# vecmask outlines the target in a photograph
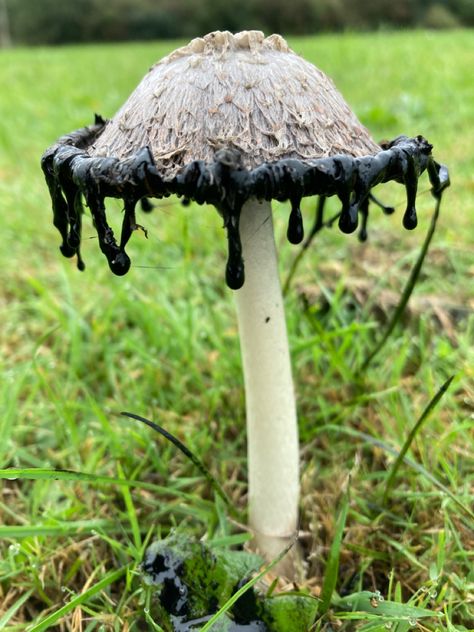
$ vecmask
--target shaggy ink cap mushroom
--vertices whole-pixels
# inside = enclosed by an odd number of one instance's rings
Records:
[[[362,214],[365,230],[369,192],[375,185],[392,179],[405,184],[407,191],[407,209],[402,223],[410,230],[417,225],[415,201],[418,176],[432,161],[431,146],[425,139],[400,137],[380,148],[372,139],[326,75],[294,53],[278,34],[265,38],[260,31],[240,33],[214,32],[177,50],[154,65],[112,120],[105,122],[97,116],[95,124],[63,137],[44,154],[42,164],[53,200],[54,221],[64,240],[60,250],[67,258],[78,254],[78,266],[85,267],[80,257],[81,221],[81,196],[93,215],[101,249],[115,274],[126,274],[131,264],[124,248],[136,227],[135,206],[145,196],[160,198],[171,194],[216,206],[224,219],[229,249],[225,280],[233,290],[242,287],[245,278],[238,225],[241,207],[248,199],[292,201],[287,234],[290,242],[299,244],[304,234],[299,202],[304,195],[338,196],[342,204],[339,227],[348,234],[358,227],[358,213]],[[121,235],[118,241],[107,222],[104,197],[122,197],[125,209]],[[434,180],[439,170],[435,162]]]
[[[337,196],[341,203],[339,226],[344,233],[356,231],[361,216],[360,238],[365,239],[369,202],[378,203],[371,193],[374,186],[391,180],[404,184],[408,200],[402,224],[410,230],[417,224],[415,204],[419,174],[427,170],[436,198],[449,183],[446,169],[432,159],[432,147],[421,135],[413,138],[402,136],[380,146],[374,142],[326,75],[294,53],[278,34],[265,38],[258,30],[241,33],[215,32],[192,41],[155,64],[114,117],[107,122],[97,116],[94,124],[60,138],[43,156],[42,166],[52,199],[54,222],[62,237],[61,253],[68,257],[77,256],[79,269],[84,267],[80,254],[82,199],[90,209],[101,248],[114,274],[126,274],[131,264],[124,247],[138,225],[134,214],[137,203],[151,197],[160,198],[175,194],[185,199],[216,206],[227,230],[228,253],[225,277],[228,286],[235,291],[244,372],[248,437],[249,521],[261,551],[271,559],[290,541],[297,528],[299,489],[299,457],[296,409],[287,336],[272,225],[270,200],[291,201],[287,235],[290,242],[299,244],[305,235],[300,205],[303,196],[319,196],[319,222],[326,197]],[[117,240],[108,223],[104,201],[106,197],[121,198],[125,206],[121,234]]]

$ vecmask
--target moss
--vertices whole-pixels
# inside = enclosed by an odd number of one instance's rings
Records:
[[[174,533],[166,539],[154,542],[147,550],[142,565],[145,582],[159,587],[159,609],[170,615],[195,619],[214,613],[229,599],[240,583],[258,569],[262,562],[261,558],[256,555],[240,551],[225,552],[213,550],[204,543],[191,539],[184,534]]]
[[[204,621],[226,603],[233,594],[242,587],[261,566],[262,560],[259,556],[242,551],[214,550],[202,542],[191,539],[183,534],[175,533],[165,539],[155,542],[147,549],[142,566],[144,579],[147,584],[157,586],[157,598],[153,615],[160,624],[179,631],[194,629],[192,624]],[[316,613],[317,603],[315,599],[299,594],[279,595],[268,599],[250,587],[236,602],[229,611],[229,616],[222,617],[219,629],[229,632],[258,632],[284,632],[290,629],[294,632],[306,632],[313,621]]]

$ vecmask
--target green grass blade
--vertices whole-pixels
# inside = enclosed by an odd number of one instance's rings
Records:
[[[241,533],[231,534],[220,537],[216,537],[209,540],[209,545],[212,547],[221,547],[223,548],[240,547],[244,545],[252,539],[252,535],[246,531]]]
[[[450,386],[454,378],[454,375],[448,378],[428,404],[408,435],[399,453],[395,460],[387,477],[385,485],[385,489],[383,497],[383,503],[386,504],[390,491],[394,483],[395,478],[408,450],[417,434],[422,426]]]
[[[326,613],[330,607],[331,601],[336,585],[338,576],[341,546],[349,508],[349,487],[343,498],[342,504],[336,524],[336,528],[324,574],[323,584],[321,592],[321,601],[319,605],[318,613],[322,615]]]
[[[109,573],[98,582],[84,592],[73,598],[66,604],[58,610],[48,616],[42,621],[28,628],[28,632],[42,632],[58,622],[64,616],[82,604],[87,602],[91,598],[104,589],[118,580],[126,573],[128,566],[125,566]]]
[[[141,488],[157,493],[169,495],[172,494],[196,503],[196,497],[190,494],[181,491],[175,488],[169,488],[151,483],[127,479],[116,478],[69,470],[42,468],[6,468],[0,470],[0,479],[15,480],[15,479],[32,480],[52,480],[69,481],[86,482],[104,485],[114,485]]]
[[[395,602],[396,601],[383,600],[380,594],[367,591],[363,591],[346,596],[338,600],[337,607],[346,608],[353,610],[352,614],[361,613],[366,613],[382,617],[390,618],[393,621],[416,621],[423,618],[441,617],[442,613],[408,604]]]
[[[193,453],[177,438],[162,427],[148,419],[136,414],[124,411],[120,413],[122,415],[138,421],[150,427],[169,441],[179,449],[197,468],[203,475],[215,491],[224,501],[229,508],[235,509],[233,506],[231,501],[217,480],[209,471],[198,457]]]
[[[137,550],[141,550],[142,543],[141,540],[141,533],[136,512],[130,492],[130,488],[127,486],[121,486],[122,493],[133,536],[134,544]],[[123,479],[124,475],[122,467],[118,462],[117,467],[120,478]]]
[[[82,520],[63,522],[56,522],[49,524],[27,525],[0,525],[0,538],[19,538],[45,536],[50,536],[57,537],[69,535],[90,533],[97,530],[107,530],[107,532],[113,531],[123,533],[123,528],[114,520],[96,519],[94,520]]]
[[[392,333],[400,319],[406,307],[417,282],[425,259],[436,228],[440,210],[441,196],[439,196],[436,201],[435,210],[433,214],[429,228],[417,259],[412,269],[398,304],[380,341],[376,344],[374,348],[368,355],[359,369],[358,373],[364,373],[370,364],[383,347]]]
[[[471,518],[474,519],[474,513],[471,509],[458,499],[454,493],[447,487],[440,482],[434,475],[429,472],[420,464],[412,460],[405,456],[402,461],[411,468],[416,471],[429,481],[436,487],[445,494],[464,512]],[[349,435],[362,440],[370,444],[380,448],[388,453],[397,457],[399,452],[393,447],[379,439],[372,436],[349,427],[338,426],[333,424],[328,424],[321,427],[320,431],[326,430]]]
[[[25,593],[3,614],[0,618],[0,630],[6,629],[6,626],[10,620],[29,598],[34,591],[32,589]]]

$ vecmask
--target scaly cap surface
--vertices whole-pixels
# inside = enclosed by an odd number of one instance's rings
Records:
[[[280,35],[266,37],[260,31],[246,31],[236,34],[218,31],[193,40],[187,45],[176,50],[153,66],[89,150],[91,156],[111,156],[121,159],[131,156],[138,148],[148,146],[160,172],[169,177],[194,160],[212,161],[216,151],[224,147],[238,149],[244,167],[249,168],[284,158],[313,159],[339,154],[361,156],[377,153],[380,149],[357,119],[329,78],[317,68],[294,53]]]

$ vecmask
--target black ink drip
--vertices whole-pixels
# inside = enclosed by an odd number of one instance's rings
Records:
[[[301,243],[304,237],[304,233],[303,220],[301,213],[300,206],[300,199],[291,199],[291,212],[289,218],[287,233],[287,238],[289,242],[293,244],[297,244]]]
[[[86,202],[91,212],[101,248],[113,273],[124,275],[130,269],[130,260],[124,249],[133,231],[140,227],[135,220],[135,206],[140,199],[143,210],[150,211],[149,197],[162,198],[176,193],[186,205],[190,200],[214,205],[223,217],[228,243],[228,255],[226,267],[226,282],[232,290],[242,287],[245,277],[239,226],[240,214],[243,206],[249,199],[291,201],[287,235],[290,242],[299,243],[304,239],[303,220],[300,209],[301,197],[318,195],[321,200],[334,195],[340,199],[339,228],[347,234],[356,231],[361,216],[360,240],[366,240],[369,202],[381,207],[385,213],[393,213],[393,208],[385,206],[371,194],[372,187],[391,180],[404,184],[407,196],[407,207],[403,219],[404,228],[416,228],[417,220],[415,203],[418,179],[423,171],[427,170],[434,194],[440,196],[449,183],[448,170],[434,161],[431,155],[432,146],[423,137],[409,138],[402,136],[382,146],[380,153],[359,158],[344,155],[310,160],[285,159],[263,164],[251,170],[243,168],[239,151],[230,148],[217,151],[212,162],[192,161],[173,177],[167,177],[155,163],[149,147],[142,148],[127,159],[89,157],[87,149],[103,131],[106,122],[97,116],[94,125],[78,130],[60,138],[42,157],[42,167],[52,200],[53,222],[62,237],[61,252],[66,257],[77,256],[78,268],[85,268],[80,255],[82,199]],[[124,200],[124,215],[119,245],[107,221],[104,200],[107,196]],[[322,204],[316,224],[322,223]]]

